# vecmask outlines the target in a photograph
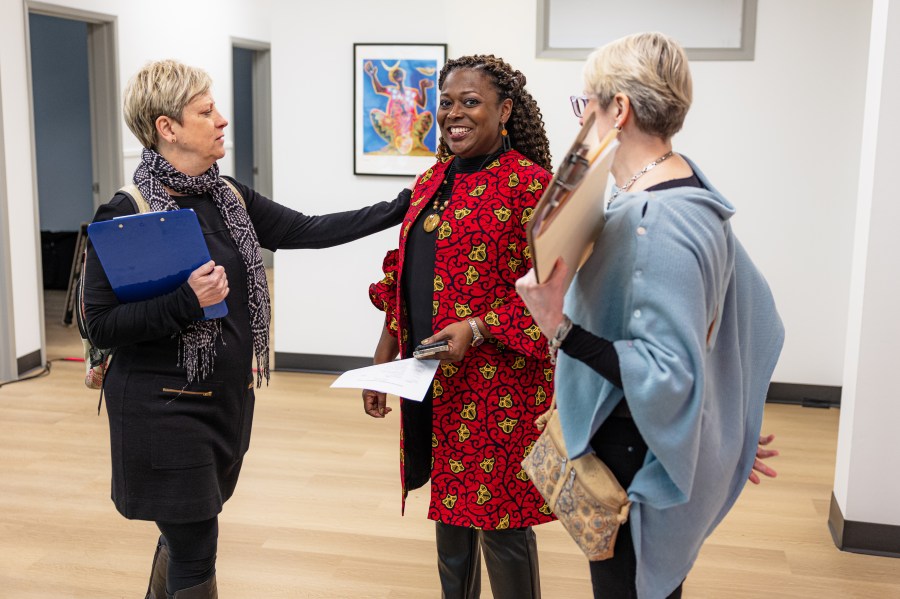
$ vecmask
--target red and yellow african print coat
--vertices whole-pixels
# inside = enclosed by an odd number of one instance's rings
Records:
[[[548,408],[553,391],[553,371],[548,359],[547,343],[515,290],[515,281],[532,266],[525,227],[551,174],[514,150],[505,153],[477,173],[457,173],[452,194],[437,234],[432,309],[434,331],[470,316],[481,317],[493,336],[479,347],[469,349],[463,361],[442,365],[432,383],[431,494],[428,518],[452,525],[493,529],[529,526],[553,520],[552,513],[521,467],[521,462],[539,436],[533,420]],[[400,282],[409,230],[437,192],[452,159],[436,163],[418,179],[400,235],[399,250],[390,251],[384,261],[385,278],[369,288],[372,302],[386,313],[386,324],[399,340],[403,356],[409,340]],[[401,479],[404,472],[404,434],[401,430]],[[408,490],[406,480],[402,480],[404,501]],[[401,410],[412,401],[401,400]]]

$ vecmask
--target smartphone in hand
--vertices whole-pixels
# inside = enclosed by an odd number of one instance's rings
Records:
[[[449,351],[449,341],[445,340],[439,341],[427,344],[421,344],[417,346],[413,352],[413,357],[419,359],[431,356],[438,353]]]

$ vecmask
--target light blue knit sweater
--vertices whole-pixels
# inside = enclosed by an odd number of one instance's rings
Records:
[[[612,340],[619,357],[624,393],[586,365],[561,353],[556,373],[557,403],[566,444],[573,458],[590,451],[590,439],[623,396],[649,449],[645,462],[627,491],[633,502],[630,520],[637,560],[637,587],[640,598],[665,598],[687,575],[703,542],[730,509],[745,484],[755,456],[767,388],[783,344],[784,330],[767,284],[733,234],[729,221],[735,211],[692,162],[693,170],[708,189],[681,188],[621,195],[609,208],[605,226],[592,255],[577,274],[566,297],[565,310],[572,320],[596,335]]]

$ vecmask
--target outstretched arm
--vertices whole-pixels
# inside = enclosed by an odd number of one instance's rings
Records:
[[[377,67],[374,66],[371,61],[367,61],[364,65],[364,71],[369,75],[375,92],[384,95],[389,95],[385,87],[380,82],[377,77]]]
[[[404,188],[393,201],[377,203],[360,209],[315,216],[306,215],[275,203],[259,195],[254,196],[254,201],[248,208],[262,246],[272,250],[283,249],[310,249],[332,247],[358,239],[401,223],[409,207],[411,192]]]
[[[429,79],[422,79],[419,83],[419,93],[416,101],[417,105],[421,108],[425,108],[426,104],[427,96],[426,90],[433,87],[434,83]]]

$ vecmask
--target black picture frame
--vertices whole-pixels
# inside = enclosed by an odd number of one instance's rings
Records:
[[[447,44],[379,43],[353,43],[354,77],[354,175],[415,176],[425,171],[434,161],[439,135],[436,119],[438,76],[447,58]]]

